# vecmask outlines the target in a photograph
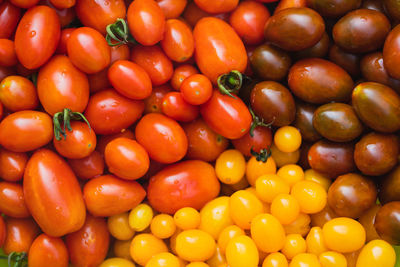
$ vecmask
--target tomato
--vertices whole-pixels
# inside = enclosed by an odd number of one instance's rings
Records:
[[[13,41],[6,39],[0,39],[0,65],[6,67],[15,66],[17,63],[17,57],[15,52],[14,43]]]
[[[135,230],[130,227],[129,222],[129,216],[127,212],[123,213],[108,217],[107,226],[108,224],[108,230],[113,237],[119,240],[129,240],[134,236],[135,232]]]
[[[8,76],[1,81],[0,86],[0,100],[7,109],[14,112],[24,110],[36,109],[39,103],[37,94],[36,89],[33,83],[29,80],[21,76]]]
[[[353,266],[349,264],[346,259],[346,258],[343,254],[332,251],[326,251],[328,252],[324,252],[319,255],[319,260],[322,267],[342,267]]]
[[[226,248],[230,240],[231,240],[236,237],[241,235],[245,235],[245,232],[241,228],[236,225],[229,225],[222,230],[218,237],[218,245],[220,250],[224,255],[226,252]]]
[[[290,190],[290,188],[289,184],[280,177],[275,174],[265,174],[256,179],[255,183],[255,187],[258,198],[263,201],[268,203],[272,203],[272,202],[278,195],[283,194],[289,194]]]
[[[258,266],[259,258],[259,253],[256,245],[254,241],[249,237],[245,235],[241,235],[232,239],[228,244],[226,250],[226,257],[228,266],[235,267],[246,266],[250,267],[254,267]]]
[[[6,224],[4,220],[3,216],[0,216],[0,247],[3,247],[6,239],[6,233],[7,235],[6,228]]]
[[[122,137],[128,138],[131,139],[135,139],[134,133],[131,130],[127,129],[126,130],[122,130],[121,132],[115,134],[107,135],[103,135],[98,137],[98,143],[96,147],[97,152],[98,151],[104,156],[105,149],[108,143],[117,138]]]
[[[165,28],[165,18],[164,14],[162,10],[157,3],[153,0],[134,0],[130,5],[128,9],[127,16],[128,24],[130,32],[136,41],[143,45],[148,46],[154,45],[163,39],[164,32]]]
[[[97,151],[93,151],[90,155],[84,158],[78,159],[68,159],[68,163],[75,174],[78,178],[85,180],[87,180],[103,174],[104,170],[104,160],[101,154]]]
[[[137,100],[146,98],[151,95],[152,87],[151,80],[147,72],[143,68],[136,64],[127,60],[118,60],[112,64],[108,71],[108,77],[111,84],[119,93],[131,99],[137,99]]]
[[[275,252],[270,254],[264,259],[262,267],[288,267],[288,262],[286,258],[283,254],[279,252]]]
[[[26,219],[6,218],[6,233],[7,233],[4,245],[2,248],[5,254],[9,254],[12,252],[28,252],[30,248],[32,243],[36,237],[40,232],[40,230],[33,219],[30,218]]]
[[[300,7],[306,7],[307,5],[307,0],[283,0],[279,1],[278,5],[275,10],[274,13],[274,14],[282,10],[287,8]],[[263,1],[260,2],[266,2],[265,0]],[[268,3],[268,0],[267,1]]]
[[[60,40],[57,47],[56,52],[58,54],[67,54],[67,42],[71,34],[75,29],[76,28],[67,28],[62,30],[60,36]]]
[[[131,260],[130,252],[130,248],[131,240],[124,241],[116,240],[115,239],[113,251],[115,255],[115,256],[126,259]]]
[[[188,64],[184,64],[179,66],[174,69],[173,74],[170,81],[172,88],[179,91],[182,83],[188,77],[198,73],[198,70],[192,65]]]
[[[226,150],[220,154],[216,161],[215,166],[216,175],[221,182],[227,184],[235,184],[240,181],[243,177],[245,173],[246,167],[246,162],[244,157],[242,153],[237,150],[232,149]]]
[[[129,210],[135,207],[143,200],[146,195],[145,191],[140,184],[134,181],[128,181],[120,179],[112,175],[104,175],[92,179],[87,182],[84,187],[83,190],[84,197],[87,209],[92,215],[105,217],[115,215]]]
[[[91,74],[101,71],[109,65],[111,61],[111,52],[110,48],[105,39],[100,33],[92,28],[86,27],[80,27],[71,33],[71,35],[67,42],[67,49],[68,55],[71,61],[75,66],[81,70],[86,73]]]
[[[272,133],[270,128],[261,126],[257,126],[253,131],[253,137],[249,131],[245,135],[238,139],[232,140],[232,143],[236,149],[237,149],[247,157],[251,157],[251,149],[259,154],[262,149],[267,149],[271,146],[272,140]]]
[[[232,70],[236,70],[243,73],[247,64],[247,56],[245,48],[240,38],[232,28],[230,25],[220,19],[208,17],[199,21],[196,25],[193,31],[196,49],[195,58],[200,71],[209,78],[215,84],[219,76]]]
[[[177,18],[181,15],[185,8],[187,3],[187,0],[157,0],[157,4],[159,5],[162,10],[164,14],[166,19]]]
[[[204,120],[210,127],[213,130],[217,133],[229,139],[237,139],[245,135],[250,128],[252,120],[252,117],[248,109],[242,100],[237,97],[234,98],[223,94],[216,90],[215,89],[210,100],[204,104],[200,106],[200,112]]]
[[[188,25],[180,20],[176,19],[170,19],[166,21],[164,36],[160,43],[162,48],[168,57],[172,60],[178,62],[183,62],[189,59],[193,55],[194,51],[194,41],[192,32]]]
[[[108,78],[108,69],[106,68],[101,71],[96,73],[87,75],[89,83],[90,91],[91,94],[93,94],[99,91],[111,88],[111,85]]]
[[[320,227],[316,226],[317,227],[312,227],[306,238],[307,248],[307,252],[312,254],[319,255],[324,252],[328,250],[324,242],[323,237],[322,229]]]
[[[26,153],[18,152],[14,152],[6,150],[7,149],[0,148],[0,176],[3,180],[11,182],[16,182],[22,179],[27,161],[28,161],[28,157]]]
[[[300,253],[294,257],[290,263],[289,267],[301,267],[305,266],[310,267],[319,267],[321,266],[318,259],[316,255],[307,253]]]
[[[296,198],[288,194],[280,194],[274,198],[271,204],[271,214],[277,218],[281,223],[282,224],[286,225],[294,222],[297,218],[300,212],[300,207]]]
[[[6,149],[16,152],[25,152],[37,149],[45,145],[51,141],[53,137],[53,127],[51,118],[45,113],[37,111],[20,111],[12,114],[3,119],[0,124],[0,144]]]
[[[68,267],[68,253],[67,248],[62,239],[57,237],[52,237],[45,234],[40,234],[33,242],[29,250],[28,257],[28,262],[29,266],[34,267],[40,267],[45,265],[50,264],[55,267]]]
[[[176,230],[176,226],[174,220],[174,219],[171,215],[163,214],[159,214],[154,217],[152,221],[150,226],[151,232],[153,235],[159,238],[163,239],[171,237],[175,232]]]
[[[168,252],[168,248],[163,241],[150,234],[139,234],[134,237],[131,243],[130,250],[131,257],[134,261],[142,266],[145,266],[149,262],[151,258],[155,258],[156,261],[162,252],[164,255],[164,253]],[[168,253],[169,257],[177,258],[173,254]],[[162,257],[165,258],[165,256]]]
[[[16,70],[14,68],[10,67],[0,67],[0,82],[5,78],[8,76],[11,76],[16,74]]]
[[[276,165],[275,161],[273,157],[269,157],[264,163],[262,160],[257,160],[256,156],[252,156],[248,161],[246,167],[246,177],[250,185],[255,185],[256,180],[263,175],[270,174],[275,174],[276,172]]]
[[[124,18],[126,13],[126,8],[124,0],[99,1],[95,0],[80,0],[76,1],[75,10],[77,15],[79,19],[85,26],[90,27],[95,29],[104,35],[106,32],[106,26],[115,22],[119,18]]]
[[[203,231],[196,229],[192,229],[190,230],[186,230],[179,233],[176,239],[176,248],[178,256],[182,259],[193,262],[198,261],[205,261],[212,257],[215,252],[216,245],[215,241],[211,235]]]
[[[70,8],[74,6],[76,2],[76,0],[50,0],[50,3],[55,7],[58,9],[63,9]]]
[[[128,60],[130,56],[130,50],[129,46],[125,44],[121,44],[121,45],[111,47],[111,64],[118,60]]]
[[[19,62],[25,67],[29,69],[34,69],[43,65],[54,53],[58,44],[60,36],[60,22],[56,12],[52,8],[45,6],[35,6],[27,11],[23,16],[18,25],[15,35],[15,49]]]
[[[73,8],[62,9],[60,10],[56,8],[52,7],[54,6],[49,3],[50,0],[46,0],[47,4],[55,10],[59,18],[60,22],[62,28],[64,28],[71,24],[76,18],[75,9]]]
[[[29,212],[25,203],[24,195],[22,186],[20,184],[8,182],[0,182],[0,212],[8,216],[15,218],[25,218],[30,217],[30,212]]]
[[[164,114],[171,118],[175,120],[184,122],[188,122],[192,121],[198,117],[199,113],[199,109],[198,107],[188,103],[184,100],[182,94],[174,91],[175,92],[170,92],[166,94],[163,98],[162,103],[162,110]]]
[[[210,201],[201,209],[200,214],[201,218],[200,222],[199,229],[211,235],[215,240],[220,236],[222,231],[227,227],[233,223],[230,213],[230,201],[229,197],[223,196],[214,199]]]
[[[99,266],[100,267],[135,267],[134,263],[131,261],[126,259],[120,258],[114,257],[116,258],[109,258],[102,262]]]
[[[27,9],[32,7],[36,5],[39,1],[40,0],[10,0],[10,1],[12,4],[21,8],[25,8]]]
[[[243,229],[247,230],[251,228],[251,223],[254,218],[258,215],[264,212],[264,208],[263,204],[260,200],[256,195],[249,191],[243,190],[238,190],[230,196],[229,205],[229,209],[232,220],[236,225]]]
[[[201,9],[209,13],[214,14],[228,12],[233,11],[237,6],[239,1],[237,0],[224,0],[219,2],[207,0],[195,0],[196,5]]]
[[[178,228],[183,230],[194,229],[198,228],[201,222],[201,219],[200,214],[196,209],[189,207],[185,207],[176,211],[174,215],[174,221],[176,225]]]
[[[129,221],[129,226],[134,230],[139,232],[143,231],[150,226],[154,213],[152,208],[147,204],[143,203],[138,205],[135,208],[130,211],[128,219]]]
[[[106,222],[104,218],[98,218],[88,215],[86,218],[85,224],[77,231],[66,236],[66,244],[68,249],[70,261],[75,267],[98,266],[104,260],[107,254],[109,245],[110,238]]]
[[[150,96],[144,100],[145,104],[144,114],[151,113],[162,113],[162,101],[165,95],[173,89],[167,84],[159,86],[153,88]]]
[[[135,130],[136,139],[146,150],[151,158],[162,163],[173,163],[182,159],[187,152],[188,144],[187,138],[181,126],[175,121],[161,114],[151,113],[142,117],[138,123]]]
[[[9,2],[8,1],[4,1],[0,6],[0,38],[9,38],[14,33],[20,19],[21,15],[21,10],[20,8],[15,6]]]
[[[383,240],[373,240],[366,244],[362,249],[357,260],[357,267],[369,267],[378,266],[387,267],[394,266],[396,262],[396,253],[394,249],[390,244]]]
[[[137,100],[132,100],[122,96],[112,89],[109,89],[98,92],[90,97],[87,107],[84,114],[96,134],[112,134],[120,132],[128,127],[141,117],[144,107],[143,101]]]
[[[107,144],[104,155],[106,163],[110,172],[116,175],[121,178],[129,180],[135,180],[145,175],[149,168],[150,160],[147,151],[139,144],[135,141],[127,138],[116,138]]]
[[[274,136],[274,143],[276,146],[280,151],[288,153],[293,152],[299,149],[301,144],[302,139],[301,136],[300,131],[296,128],[292,126],[283,126],[277,130]]]
[[[131,51],[131,60],[135,63],[142,67],[147,73],[150,77],[153,85],[154,86],[162,85],[170,80],[173,74],[173,66],[171,60],[167,57],[159,46],[142,46],[138,45],[133,47]]]
[[[183,99],[189,103],[193,105],[200,105],[205,103],[211,98],[213,90],[212,84],[210,80],[204,75],[200,74],[193,74],[184,80],[181,84],[180,89]]]
[[[219,192],[220,186],[213,167],[209,164],[202,161],[192,160],[184,161],[166,167],[152,177],[151,177],[148,188],[148,198],[152,207],[158,211],[170,214],[174,213],[181,208],[186,207],[192,207],[198,209],[202,208],[206,203],[217,196]]]

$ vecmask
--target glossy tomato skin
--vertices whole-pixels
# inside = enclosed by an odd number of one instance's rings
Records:
[[[28,263],[30,267],[39,267],[44,266],[48,264],[55,267],[68,267],[68,253],[67,248],[62,239],[58,237],[52,237],[45,234],[41,234],[34,240],[29,250],[28,257]]]
[[[187,0],[157,0],[157,4],[159,5],[162,10],[164,14],[166,19],[177,18],[181,15],[185,8],[187,4]]]
[[[220,19],[211,17],[207,17],[200,20],[196,25],[193,31],[196,49],[195,54],[196,62],[201,72],[204,74],[215,84],[219,76],[232,70],[237,70],[243,73],[246,68],[248,58],[246,52],[243,42],[230,25]]]
[[[86,215],[86,211],[81,189],[74,173],[65,161],[55,153],[47,149],[36,150],[29,160],[25,171],[23,184],[24,194],[28,208],[35,220],[46,234],[57,237],[79,230],[83,225]]]
[[[5,242],[7,232],[6,231],[6,224],[3,217],[1,215],[0,217],[0,247],[4,247],[3,246]]]
[[[130,5],[128,9],[127,16],[128,24],[130,32],[136,41],[145,46],[150,46],[154,45],[163,39],[163,37],[165,26],[165,18],[164,14],[162,10],[154,0],[134,0]]]
[[[314,9],[323,16],[330,17],[334,18],[339,17],[349,12],[350,11],[359,7],[362,1],[360,0],[337,0],[333,1],[329,0],[306,0],[307,3],[309,7]]]
[[[17,64],[17,58],[14,47],[14,42],[10,40],[6,39],[0,39],[0,65],[5,67],[9,67],[14,66]]]
[[[215,174],[214,168],[209,164],[205,162],[196,160],[190,160],[177,163],[166,167],[151,178],[148,189],[148,198],[151,205],[156,211],[172,214],[182,207],[192,207],[199,210],[209,201],[215,198],[219,193],[220,185]]]
[[[287,8],[300,7],[306,7],[307,5],[307,0],[280,0],[274,12],[274,14],[282,10]],[[261,2],[263,2],[262,0]]]
[[[314,111],[319,107],[307,103],[301,102],[300,101],[296,103],[296,115],[295,120],[293,125],[300,131],[303,140],[311,142],[313,142],[317,141],[322,138],[320,134],[314,129],[313,122]]]
[[[236,149],[240,151],[244,156],[251,157],[251,150],[252,150],[258,153],[263,149],[267,149],[271,146],[272,142],[272,132],[270,128],[261,126],[257,126],[253,132],[253,136],[250,135],[250,132],[247,133],[242,137],[238,139],[232,140],[232,143]]]
[[[250,128],[252,121],[252,117],[247,107],[241,99],[237,97],[234,98],[227,95],[221,94],[218,90],[214,90],[213,94],[210,100],[204,104],[200,106],[200,112],[205,122],[217,133],[229,139],[237,139],[245,135]]]
[[[60,40],[57,47],[56,52],[58,54],[67,54],[67,41],[69,38],[71,34],[75,29],[76,28],[67,28],[62,30],[60,36]]]
[[[65,108],[68,108],[75,112],[83,112],[87,105],[89,98],[89,83],[86,74],[81,71],[73,65],[71,61],[67,56],[61,55],[56,55],[49,62],[40,69],[37,81],[37,88],[39,99],[43,107],[50,115],[54,115],[55,113],[60,112]]]
[[[164,114],[171,118],[175,120],[184,122],[188,122],[192,121],[198,117],[199,113],[199,106],[192,105],[185,101],[181,93],[177,92],[168,92],[164,97],[162,103],[162,110]]]
[[[0,148],[0,176],[3,180],[11,182],[16,182],[22,179],[28,158],[27,154],[22,152],[14,152],[6,150],[7,149]]]
[[[80,0],[76,2],[75,11],[79,19],[85,26],[90,27],[95,29],[104,35],[106,32],[106,26],[115,22],[119,18],[125,18],[126,8],[124,0],[99,1],[93,0]]]
[[[76,2],[76,0],[50,0],[50,3],[55,7],[58,9],[63,9],[70,8],[74,6]]]
[[[17,26],[21,16],[21,10],[20,8],[15,6],[9,2],[8,1],[4,1],[0,6],[0,38],[9,38],[14,32]]]
[[[97,134],[111,134],[120,132],[128,127],[141,117],[144,107],[143,101],[137,100],[132,100],[122,96],[112,89],[108,89],[99,92],[91,96],[88,105],[84,114],[88,120],[91,126]]]
[[[132,139],[134,140],[135,138],[134,132],[129,129],[125,129],[127,130],[124,130],[115,134],[107,135],[103,135],[98,137],[98,144],[96,147],[96,151],[98,151],[100,152],[102,156],[104,156],[105,150],[106,147],[108,143],[117,138],[122,137]]]
[[[0,182],[0,212],[8,216],[15,218],[25,218],[30,217],[30,212],[29,212],[25,203],[24,195],[22,186],[20,184],[8,182]]]
[[[164,37],[161,41],[161,46],[164,51],[168,57],[172,60],[176,62],[183,62],[189,59],[193,55],[194,51],[194,42],[193,35],[191,30],[187,24],[178,19],[171,19],[166,21]]]
[[[203,0],[195,0],[196,5],[201,9],[211,14],[215,14],[229,12],[234,10],[237,6],[239,1],[237,0],[225,0],[221,1]]]
[[[14,251],[17,252],[27,252],[31,246],[32,243],[38,234],[39,234],[40,230],[35,221],[31,218],[22,219],[12,218],[6,218],[6,233],[7,233],[4,245],[2,248],[5,254],[9,254]]]
[[[10,0],[10,2],[16,6],[18,6],[18,7],[27,9],[32,7],[36,5],[40,0]]]
[[[3,79],[0,84],[0,100],[3,104],[5,108],[13,112],[17,111],[28,110],[33,110],[37,108],[39,103],[37,91],[34,85],[31,81],[24,77],[15,75],[11,75]]]
[[[37,111],[20,111],[12,114],[3,119],[0,124],[0,144],[5,148],[14,152],[25,152],[37,149],[45,145],[51,141],[53,137],[53,127],[51,117],[45,113]]]
[[[144,100],[145,106],[144,112],[145,114],[150,113],[162,113],[162,102],[165,95],[171,91],[172,91],[172,89],[167,83],[166,85],[162,85],[157,87],[154,87],[150,96]]]
[[[400,26],[396,25],[398,26],[394,27],[388,35],[386,39],[384,44],[383,53],[384,65],[388,72],[390,76],[396,79],[400,79],[400,72],[398,68],[397,68],[399,60],[400,60],[399,55],[395,52],[399,50],[400,30]]]
[[[94,151],[90,155],[84,158],[78,159],[68,159],[68,163],[74,172],[77,177],[83,180],[87,180],[103,174],[104,170],[104,165],[105,165],[103,157],[98,151]]]
[[[29,69],[34,69],[43,65],[54,53],[57,47],[60,36],[61,29],[60,26],[60,22],[56,12],[52,8],[45,6],[37,6],[28,10],[23,16],[17,27],[15,35],[15,49],[19,62],[25,67]]]

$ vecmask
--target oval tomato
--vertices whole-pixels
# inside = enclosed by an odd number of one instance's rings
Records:
[[[36,5],[40,0],[10,0],[10,2],[16,6],[18,6],[18,7],[27,9],[32,7]]]
[[[108,143],[117,138],[122,137],[132,139],[134,140],[135,138],[133,131],[132,132],[129,128],[115,134],[107,135],[103,135],[98,137],[96,149],[98,151],[104,156],[105,150],[106,147]]]
[[[21,16],[21,9],[13,5],[10,2],[6,1],[0,5],[0,38],[9,38],[14,32],[17,26]]]
[[[57,237],[79,230],[82,226],[85,219],[86,211],[80,187],[75,175],[66,162],[59,156],[55,153],[47,149],[36,150],[29,160],[25,170],[23,186],[26,203],[32,215],[41,228],[46,234]]]
[[[50,0],[50,3],[55,7],[58,9],[65,9],[70,8],[74,6],[76,2],[76,0]],[[81,2],[83,1],[79,1],[77,2]]]
[[[14,43],[13,41],[6,39],[0,39],[0,65],[6,67],[15,66],[17,63],[18,62],[17,57],[15,52]]]
[[[240,0],[224,0],[220,1],[206,0],[195,0],[196,5],[203,10],[209,13],[214,14],[229,12],[234,10],[238,4]]]
[[[16,182],[22,179],[28,158],[27,154],[25,153],[9,151],[0,147],[0,176],[3,180],[11,182]]]
[[[60,40],[57,47],[56,52],[56,54],[67,54],[67,42],[71,34],[75,29],[76,28],[67,28],[62,30],[60,36]]]
[[[2,248],[5,254],[9,254],[12,252],[28,252],[30,248],[32,243],[40,231],[40,229],[32,218],[24,219],[10,218],[6,218],[6,233],[7,233],[4,245]]]
[[[178,91],[180,90],[181,85],[186,78],[195,74],[198,74],[198,71],[195,66],[188,64],[184,64],[179,66],[174,69],[173,74],[170,81],[172,88]]]
[[[168,57],[174,61],[179,62],[183,62],[189,59],[193,55],[194,49],[194,41],[192,32],[188,25],[180,20],[176,19],[171,19],[166,22],[164,37],[160,43],[162,48]]]
[[[0,88],[0,100],[3,104],[5,108],[13,112],[17,111],[28,110],[32,110],[37,108],[39,103],[36,89],[34,85],[31,81],[24,77],[15,75],[10,75],[12,76],[8,76],[1,81]]]
[[[144,100],[145,106],[144,112],[145,114],[150,113],[162,113],[162,102],[165,95],[169,93],[173,89],[167,84],[165,84],[165,85],[154,87],[150,96]]]
[[[28,265],[31,267],[41,267],[46,265],[50,265],[53,267],[68,267],[68,253],[67,248],[62,239],[57,237],[52,237],[45,234],[41,234],[34,240],[29,250],[28,257]]]
[[[157,4],[159,5],[163,12],[166,18],[166,19],[177,18],[181,15],[185,8],[187,3],[187,0],[157,0]]]
[[[196,160],[190,160],[174,164],[166,167],[151,178],[149,183],[148,192],[148,198],[150,203],[153,208],[160,212],[171,214],[184,207],[192,207],[199,210],[209,201],[215,198],[219,194],[220,186],[219,182],[215,174],[214,168],[208,163]]]
[[[251,157],[251,150],[252,150],[258,153],[263,149],[269,149],[272,143],[272,132],[270,128],[262,126],[257,126],[253,132],[253,136],[250,135],[250,131],[248,132],[242,137],[238,139],[232,140],[232,143],[236,149],[240,151],[244,156]]]
[[[190,104],[184,100],[182,94],[174,91],[175,92],[170,92],[165,95],[162,101],[162,110],[164,114],[171,118],[175,120],[184,122],[188,122],[192,121],[198,117],[199,113],[199,107],[194,105]]]
[[[78,178],[85,180],[87,180],[103,174],[104,170],[104,160],[101,154],[97,151],[93,151],[90,155],[84,158],[80,159],[68,159],[68,163]]]
[[[8,182],[0,182],[0,212],[8,216],[16,218],[25,218],[30,217],[30,214],[25,203],[24,195],[22,186],[20,184]]]
[[[57,14],[52,8],[45,6],[37,6],[28,10],[21,19],[16,30],[15,37],[15,50],[20,63],[25,67],[29,69],[34,69],[43,65],[54,53],[57,47],[59,41],[61,29],[60,22]]]

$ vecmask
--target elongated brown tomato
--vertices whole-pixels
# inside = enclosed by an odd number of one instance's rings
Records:
[[[196,50],[195,55],[196,62],[202,73],[209,77],[212,82],[216,83],[218,77],[222,74],[228,73],[232,70],[237,70],[241,72],[245,70],[247,63],[247,54],[243,42],[230,25],[220,19],[212,17],[207,17],[200,20],[196,25],[193,32]]]
[[[61,111],[65,108],[68,108],[75,112],[83,112],[87,105],[89,98],[89,83],[86,74],[75,67],[67,56],[61,55],[56,55],[49,62],[40,69],[37,81],[37,90],[40,101],[44,109],[51,115]]]
[[[53,127],[51,117],[43,112],[28,110],[30,111],[21,111],[13,113],[2,120],[0,124],[0,144],[5,148],[14,152],[25,152],[37,149],[45,145],[51,141],[53,137]]]
[[[388,35],[385,41],[383,51],[383,55],[384,65],[390,76],[396,79],[400,79],[400,68],[398,68],[400,60],[400,56],[397,52],[400,48],[400,27],[398,24],[397,26],[393,28],[391,32]]]
[[[203,161],[195,160],[188,160],[171,165],[166,167],[151,178],[148,189],[148,198],[152,207],[161,212],[172,214],[182,207],[192,207],[196,209],[200,209],[209,201],[215,198],[219,193],[220,185],[216,176],[213,166]]]
[[[57,237],[79,230],[83,226],[85,219],[86,211],[81,190],[79,184],[75,175],[69,166],[60,156],[48,149],[42,149],[36,151],[31,157],[27,165],[24,176],[23,186],[25,198],[28,208],[35,220],[46,234]]]
[[[61,31],[59,18],[54,9],[46,6],[35,6],[27,11],[19,22],[15,35],[15,49],[19,62],[25,67],[29,69],[34,69],[43,65],[54,53],[57,47]]]
[[[5,254],[9,254],[12,252],[27,252],[31,246],[32,243],[40,231],[40,229],[32,218],[20,219],[8,217],[6,220],[6,237],[4,245],[2,248]]]
[[[8,216],[16,218],[25,218],[30,217],[30,213],[25,203],[24,195],[22,186],[20,184],[8,182],[0,182],[0,212]]]
[[[54,267],[68,267],[68,253],[67,248],[62,239],[58,237],[52,237],[45,234],[41,234],[34,240],[29,250],[28,257],[28,265],[31,267],[40,267],[48,265]]]
[[[171,19],[166,22],[164,37],[161,41],[161,46],[168,57],[174,61],[179,62],[183,62],[189,59],[193,55],[194,49],[194,41],[192,32],[188,25],[180,20],[176,19]]]

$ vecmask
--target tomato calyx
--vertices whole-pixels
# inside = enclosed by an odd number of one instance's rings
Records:
[[[136,44],[136,42],[133,37],[129,34],[127,23],[124,19],[120,18],[118,18],[115,23],[111,24],[109,24],[106,28],[106,40],[109,46],[119,46],[125,44],[131,43],[132,44]]]
[[[61,134],[65,140],[67,136],[66,131],[66,129],[71,132],[72,130],[70,123],[71,120],[82,120],[88,125],[89,129],[91,129],[90,125],[88,121],[82,113],[78,112],[72,112],[70,109],[66,108],[62,111],[57,113],[53,116],[54,132],[54,133],[56,140],[60,141],[62,139]],[[61,122],[63,122],[63,127],[61,127]]]
[[[28,261],[27,263],[28,256],[26,252],[14,252],[16,251],[12,252],[7,256],[3,255],[0,256],[0,258],[7,259],[8,261],[8,267],[24,267],[28,266]]]
[[[259,151],[261,152],[257,152],[253,150],[253,146],[250,150],[251,155],[253,155],[256,159],[258,161],[262,161],[263,163],[267,162],[268,159],[271,155],[271,151],[269,147],[268,148],[264,148]]]
[[[220,92],[231,97],[235,98],[237,97],[232,94],[237,94],[238,92],[241,88],[243,84],[243,81],[247,76],[236,70],[233,70],[228,73],[220,75],[217,80],[218,87]]]
[[[260,126],[264,127],[271,128],[271,127],[274,122],[274,119],[272,122],[266,123],[265,123],[263,119],[261,119],[257,116],[255,114],[253,110],[249,106],[249,111],[252,117],[252,123],[250,128],[249,133],[251,137],[254,137],[254,131],[256,127]]]

